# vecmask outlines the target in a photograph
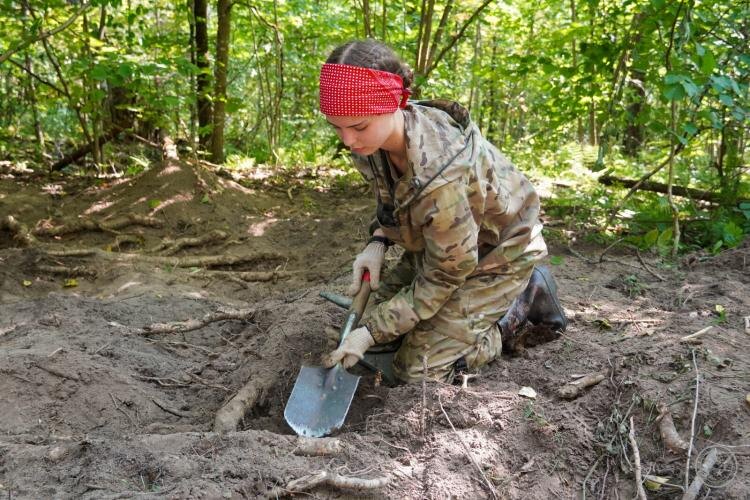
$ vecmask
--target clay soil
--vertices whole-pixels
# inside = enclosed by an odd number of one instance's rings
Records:
[[[334,435],[340,447],[317,457],[299,453],[302,443],[284,421],[283,410],[301,365],[314,365],[332,344],[327,333],[339,329],[344,310],[318,296],[321,291],[344,293],[353,257],[362,246],[373,205],[363,188],[315,190],[303,179],[290,178],[283,188],[261,181],[237,183],[208,170],[177,163],[125,181],[50,180],[9,173],[0,181],[0,221],[12,215],[34,238],[26,241],[6,223],[0,234],[0,498],[260,498],[295,494],[293,480],[323,471],[361,480],[380,479],[377,488],[363,490],[328,484],[304,488],[297,496],[319,498],[634,498],[636,464],[628,437],[632,416],[642,475],[659,476],[669,483],[647,492],[649,498],[681,498],[687,470],[691,480],[709,450],[719,445],[719,458],[699,498],[746,499],[750,488],[750,318],[750,249],[748,244],[715,256],[692,255],[675,265],[621,247],[605,248],[566,243],[571,233],[553,229],[559,221],[548,221],[553,270],[570,323],[566,333],[553,341],[501,356],[464,387],[433,382],[390,388],[365,370],[344,427]],[[217,412],[248,386],[253,400],[232,431],[215,432]],[[155,333],[153,324],[194,320],[228,309],[246,312],[242,318],[210,322],[199,328],[175,333]],[[690,453],[669,451],[660,435],[658,416],[666,405],[681,438],[691,444]],[[603,380],[572,399],[563,399],[557,391],[583,374],[604,373]],[[150,216],[153,224],[113,224],[130,215]],[[711,326],[696,344],[680,342],[680,338]],[[206,237],[201,244],[179,247],[180,238]],[[72,227],[82,219],[99,222],[99,226]],[[519,395],[522,386],[534,389],[535,399]],[[99,250],[73,256],[72,249]]]

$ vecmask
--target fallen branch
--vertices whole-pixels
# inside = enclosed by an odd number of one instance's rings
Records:
[[[633,416],[630,416],[630,426],[628,438],[633,452],[634,468],[637,492],[639,500],[648,500],[643,485],[641,469],[640,455],[635,436]]]
[[[661,438],[667,448],[674,453],[685,453],[689,447],[687,443],[682,439],[677,431],[668,407],[665,404],[660,409],[660,414],[658,418]]]
[[[606,186],[616,185],[620,185],[624,187],[667,194],[669,189],[668,185],[663,183],[645,180],[641,181],[630,179],[619,178],[609,175],[599,177],[598,182]],[[671,190],[673,195],[687,198],[695,200],[707,201],[713,203],[721,203],[722,199],[721,193],[715,193],[710,191],[680,186],[671,186]],[[740,202],[747,200],[739,200]]]
[[[707,455],[701,466],[701,468],[692,482],[683,495],[682,500],[695,500],[697,497],[702,487],[709,475],[717,460],[718,456],[717,448],[712,448]]]
[[[265,391],[273,388],[276,384],[278,375],[274,373],[264,373],[263,376],[257,375],[256,379],[252,379],[245,384],[229,402],[218,410],[214,422],[213,431],[221,433],[235,431],[238,425],[245,415],[255,404]]]
[[[360,490],[369,490],[382,488],[390,482],[390,477],[384,476],[371,479],[366,479],[349,476],[343,476],[334,472],[320,471],[291,481],[283,488],[276,487],[268,493],[267,498],[275,498],[296,492],[302,492],[316,487],[322,485],[326,485],[341,488]]]
[[[38,242],[31,234],[26,226],[18,221],[13,216],[10,215],[0,218],[0,230],[5,230],[11,233],[13,239],[24,247],[29,247],[34,245]]]
[[[588,374],[572,382],[566,384],[558,389],[559,396],[565,399],[574,399],[582,394],[586,388],[597,384],[604,380],[607,376],[605,372],[594,373]]]
[[[295,455],[310,456],[321,456],[336,455],[342,452],[342,448],[341,441],[337,438],[309,438],[300,436],[296,438],[295,445],[293,452]]]
[[[145,327],[141,330],[135,332],[141,335],[147,335],[169,333],[182,333],[202,328],[211,323],[219,321],[232,320],[247,320],[252,319],[256,312],[255,308],[237,310],[223,309],[213,313],[208,313],[201,319],[190,319],[186,321],[166,323],[155,323]]]

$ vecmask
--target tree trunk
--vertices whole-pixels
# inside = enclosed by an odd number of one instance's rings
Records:
[[[636,156],[642,146],[644,139],[644,130],[643,126],[639,121],[639,116],[646,98],[645,90],[642,84],[645,74],[640,70],[631,67],[630,76],[628,82],[629,96],[631,101],[627,106],[627,123],[623,140],[623,145],[625,154],[632,157]]]
[[[198,69],[196,80],[196,97],[198,121],[199,148],[204,151],[208,151],[211,138],[212,118],[212,110],[210,98],[211,75],[208,56],[209,44],[207,25],[207,0],[194,0],[193,7],[193,13],[195,25],[195,37],[196,65]]]
[[[215,84],[213,104],[213,131],[211,141],[211,157],[213,162],[217,164],[224,163],[224,144],[225,110],[227,98],[227,74],[231,21],[231,10],[232,2],[228,0],[218,0],[217,7],[218,24],[217,29],[215,65]]]
[[[579,144],[583,144],[584,140],[584,131],[583,124],[580,113],[576,113],[576,136]],[[571,50],[573,69],[576,74],[578,70],[578,58],[576,41],[574,37],[571,41]],[[575,0],[570,0],[571,18],[572,25],[577,23],[577,13]]]

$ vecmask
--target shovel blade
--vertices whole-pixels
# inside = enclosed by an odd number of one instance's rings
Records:
[[[310,437],[321,437],[329,434],[340,428],[344,422],[352,400],[357,388],[360,377],[349,373],[344,369],[336,367],[329,369],[318,367],[302,366],[284,412],[285,419],[292,429],[299,435]]]

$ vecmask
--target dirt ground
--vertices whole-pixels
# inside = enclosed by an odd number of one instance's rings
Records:
[[[314,366],[331,345],[326,332],[340,328],[344,310],[318,296],[321,291],[344,293],[353,257],[362,246],[373,203],[359,188],[317,191],[302,179],[287,179],[292,188],[245,179],[241,185],[224,175],[176,163],[126,181],[46,180],[6,171],[0,185],[0,291],[0,498],[273,498],[289,494],[318,498],[634,498],[636,461],[628,437],[632,417],[642,475],[662,477],[668,484],[647,491],[648,498],[681,498],[687,469],[691,479],[713,448],[719,455],[699,498],[750,499],[750,269],[748,244],[715,256],[693,255],[671,268],[652,255],[638,256],[628,249],[609,249],[566,243],[569,234],[552,220],[547,234],[561,299],[571,323],[560,339],[499,358],[464,386],[433,383],[388,388],[365,370],[345,424],[329,452],[310,455],[282,418],[284,407],[302,363]],[[216,432],[216,414],[239,394],[253,395],[235,431]],[[188,331],[158,333],[152,325],[201,319],[230,309],[240,318],[209,322]],[[689,451],[669,451],[660,432],[662,408],[667,408]],[[369,489],[348,488],[343,483],[301,487],[294,480],[321,472],[356,479]],[[593,372],[603,379],[573,399],[561,398],[559,388]],[[680,339],[711,326],[694,344]],[[522,386],[534,389],[535,399],[519,395]],[[29,230],[10,225],[8,215]]]

